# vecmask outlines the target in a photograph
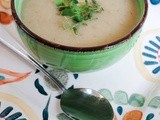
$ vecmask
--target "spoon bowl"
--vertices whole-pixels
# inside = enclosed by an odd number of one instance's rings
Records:
[[[105,98],[100,94],[96,91],[91,89],[83,88],[78,88],[76,89],[71,89],[64,91],[62,96],[61,97],[61,107],[64,112],[71,115],[76,118],[80,118],[80,120],[112,120],[113,118],[113,112],[112,107],[106,98]]]
[[[113,118],[113,110],[108,100],[99,93],[97,91],[90,89],[86,88],[66,89],[64,85],[54,76],[45,69],[42,64],[38,61],[31,55],[17,42],[12,38],[10,34],[9,35],[1,25],[0,27],[0,42],[7,47],[19,55],[34,66],[38,69],[47,77],[51,80],[53,80],[56,86],[62,91],[61,100],[61,107],[64,112],[72,119],[72,117],[76,118],[79,120],[112,120]],[[2,37],[5,36],[5,38]]]

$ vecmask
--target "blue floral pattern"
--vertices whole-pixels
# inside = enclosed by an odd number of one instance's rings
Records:
[[[157,39],[155,40],[150,40],[148,41],[148,45],[145,45],[144,48],[144,52],[142,52],[142,54],[145,58],[144,63],[148,68],[149,66],[153,67],[152,72],[154,74],[158,74],[160,71],[160,37],[158,36],[154,37]]]
[[[150,0],[150,2],[154,5],[156,5],[160,3],[160,0]]]

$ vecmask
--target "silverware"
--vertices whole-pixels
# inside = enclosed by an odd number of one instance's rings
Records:
[[[91,89],[85,88],[66,89],[64,85],[54,76],[47,71],[39,61],[38,61],[30,54],[15,40],[13,38],[10,34],[9,35],[1,25],[0,27],[0,42],[22,57],[42,72],[45,76],[54,81],[55,84],[62,92],[60,103],[60,105],[62,109],[70,118],[75,117],[73,118],[77,118],[80,120],[112,120],[114,115],[112,107],[108,100],[99,93],[96,91]]]

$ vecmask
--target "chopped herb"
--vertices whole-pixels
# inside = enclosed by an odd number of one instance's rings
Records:
[[[55,0],[55,3],[60,13],[59,14],[67,18],[66,20],[67,22],[65,24],[67,23],[68,24],[63,26],[66,26],[64,27],[65,29],[67,25],[68,26],[71,26],[68,28],[71,28],[75,34],[78,34],[78,27],[80,24],[85,25],[87,24],[83,23],[88,20],[91,20],[93,16],[94,13],[98,13],[102,11],[103,11],[103,9],[98,3],[96,0]],[[71,20],[72,22],[73,23],[69,25],[68,22],[69,24],[68,20]]]

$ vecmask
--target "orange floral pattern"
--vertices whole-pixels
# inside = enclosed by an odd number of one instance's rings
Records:
[[[133,110],[128,112],[123,116],[122,120],[142,120],[143,113],[141,111],[137,110]],[[116,116],[117,115],[114,115],[114,119],[112,120],[118,120]]]
[[[2,78],[0,81],[0,85],[10,83],[21,81],[28,77],[31,73],[32,72],[23,73],[19,73],[8,70],[7,70],[0,68],[0,74],[8,75],[14,77],[12,78]]]
[[[11,0],[0,0],[0,8],[4,9],[5,11],[4,13],[4,11],[0,11],[0,23],[5,25],[10,24],[13,20],[13,19],[12,15],[6,12],[6,10],[9,11],[10,11],[11,8],[10,3],[11,5]]]
[[[0,0],[0,6],[5,9],[8,10],[12,7],[10,5],[11,1],[12,0]]]
[[[144,114],[140,111],[138,110],[134,110],[132,111],[131,111],[125,114],[125,117],[124,115],[123,120],[142,120],[142,115]]]
[[[4,12],[0,12],[0,23],[2,24],[6,24],[4,25],[9,24],[11,23],[13,19],[12,15],[7,14],[9,13]]]

